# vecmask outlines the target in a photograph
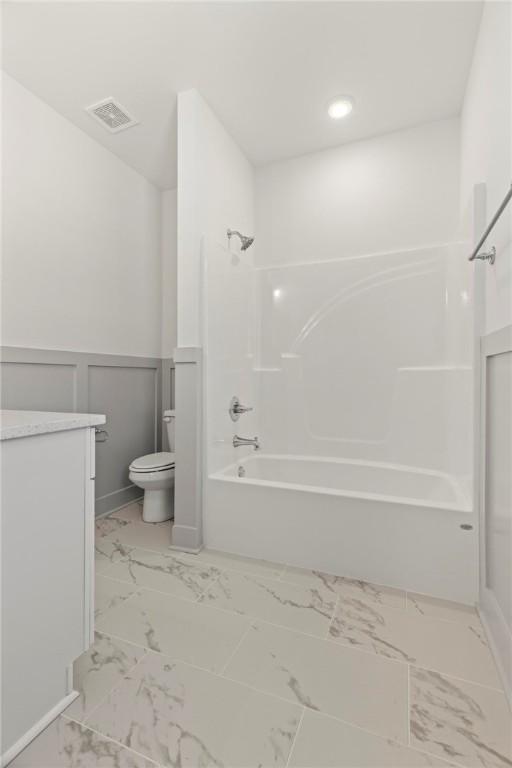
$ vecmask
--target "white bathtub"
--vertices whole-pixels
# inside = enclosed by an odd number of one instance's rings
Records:
[[[477,573],[477,536],[475,516],[455,479],[445,474],[389,464],[318,457],[255,454],[210,476],[206,484],[205,541],[208,547],[325,571],[468,603],[475,603],[477,584],[468,579],[468,573]],[[239,478],[240,467],[244,476]]]

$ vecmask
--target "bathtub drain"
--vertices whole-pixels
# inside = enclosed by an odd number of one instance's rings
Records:
[[[246,471],[243,465],[239,465],[237,471],[238,477],[245,477]]]

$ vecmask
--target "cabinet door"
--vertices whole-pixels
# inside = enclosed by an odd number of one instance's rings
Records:
[[[68,694],[67,668],[84,648],[84,528],[86,465],[84,430],[77,430],[2,441],[2,638],[3,748],[8,749]]]

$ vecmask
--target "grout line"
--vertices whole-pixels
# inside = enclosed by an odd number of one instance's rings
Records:
[[[222,613],[246,618],[250,621],[255,621],[290,632],[334,645],[339,648],[349,650],[355,653],[363,653],[373,657],[377,656],[380,660],[394,664],[403,664],[407,665],[410,663],[400,659],[396,659],[356,645],[338,640],[332,640],[329,635],[315,635],[285,624],[281,624],[250,614],[242,614],[227,608],[223,608],[200,601],[204,594],[194,600],[140,585],[99,574],[103,578],[123,584],[128,584],[135,587],[134,593],[125,599],[121,605],[125,604],[137,595],[142,596],[144,592],[152,592],[184,602]],[[484,683],[480,683],[463,677],[459,677],[443,670],[425,666],[416,660],[412,666],[447,677],[484,688],[502,693],[503,689]],[[335,609],[329,623],[328,634],[336,616],[337,605],[342,596],[338,595]],[[99,629],[98,631],[107,634],[104,630]],[[126,638],[119,637],[120,641]],[[107,614],[113,609],[108,609]],[[128,640],[134,645],[138,645]]]
[[[449,672],[442,671],[424,666],[417,662],[410,664],[411,668],[424,671],[445,677],[487,690],[498,692],[504,695],[506,695],[502,688],[497,688],[488,684],[482,683],[455,675]]]
[[[367,654],[392,663],[410,664],[402,659],[396,659],[349,643],[331,639],[329,635],[319,635],[306,632],[288,625],[275,623],[251,614],[242,614],[233,610],[202,602],[206,589],[199,598],[192,599],[161,591],[117,579],[103,574],[99,574],[102,578],[106,578],[119,583],[128,584],[135,587],[134,593],[124,600],[122,606],[137,595],[142,595],[145,591],[160,594],[188,604],[193,604],[226,614],[244,617],[251,621],[256,621],[284,630],[325,642],[328,642],[342,648],[349,649],[354,652]],[[503,693],[501,688],[454,675],[448,671],[427,667],[416,660],[411,666],[485,688]],[[328,634],[336,616],[336,611],[342,596],[338,595],[334,611],[329,623]]]
[[[347,578],[376,586],[377,588],[392,589],[398,592],[403,592],[404,598],[404,606],[398,606],[375,601],[363,594],[360,598],[363,602],[367,600],[373,607],[374,603],[378,607],[415,617],[421,621],[438,621],[452,625],[454,624],[466,627],[470,626],[471,619],[475,619],[481,624],[477,612],[468,615],[468,621],[462,621],[455,619],[417,612],[409,608],[409,594],[416,594],[394,587],[390,587],[350,577],[337,576],[336,578]],[[273,582],[277,582],[306,590],[311,590],[317,588],[323,588],[329,591],[322,584],[314,585],[306,585],[297,581],[286,580],[285,576],[286,570],[289,566],[285,564],[278,574],[269,575],[246,570],[238,569],[230,565],[221,565],[206,560],[202,561],[206,567],[216,568],[221,572],[212,583],[218,580],[223,573],[235,573],[250,578],[259,578]],[[187,558],[195,556],[188,553],[177,554],[173,551],[169,552],[153,549],[135,544],[125,544],[121,541],[122,545],[131,550],[137,549],[173,558],[185,563],[198,566]],[[115,532],[99,538],[100,540],[115,536]],[[454,602],[438,598],[434,598],[442,602]],[[344,597],[340,593],[336,593],[339,598]],[[119,563],[110,563],[114,565]]]
[[[228,667],[231,662],[247,637],[252,629],[252,625],[249,620],[248,624],[239,641],[225,663],[222,668],[219,672],[219,676],[229,679],[225,674]]]
[[[175,551],[170,551],[155,549],[149,547],[145,547],[138,544],[128,544],[122,541],[117,537],[117,533],[115,531],[95,539],[95,546],[97,546],[103,541],[113,542],[116,541],[128,550],[132,551],[135,550],[141,550],[155,554],[171,557],[178,559],[180,558],[172,553]],[[116,562],[123,562],[121,560]]]
[[[119,605],[107,607],[106,611],[109,612],[118,608],[128,602],[138,594],[140,594],[140,586],[131,582],[126,582],[112,577],[104,574],[96,574],[101,578],[109,580],[119,584],[125,584],[133,588],[133,592],[125,598],[122,601]],[[164,594],[169,594],[167,593],[161,593]]]
[[[182,602],[195,604],[200,600],[203,595],[203,591],[198,597],[186,597],[178,595],[172,592],[167,592],[151,587],[147,587],[132,581],[126,581],[122,579],[101,573],[97,575],[119,584],[125,584],[134,588],[134,593],[126,598],[121,604],[107,610],[112,610],[119,607],[128,601],[137,594],[141,594],[142,591],[151,592],[164,596],[168,598],[171,597]]]
[[[95,630],[95,634],[105,637],[109,639],[118,639],[127,644],[128,645],[132,646],[137,649],[147,653],[148,649],[144,646],[137,644],[130,640],[126,640],[122,638],[117,638],[109,633],[101,630]]]
[[[405,609],[408,615],[421,618],[420,619],[431,619],[461,626],[470,626],[476,618],[477,623],[480,621],[477,609],[470,606],[460,605],[471,610],[461,612],[467,614],[467,620],[463,620],[434,615],[435,614],[424,613],[414,608],[413,600],[408,596],[413,594],[418,595],[423,598],[434,599],[442,603],[453,603],[454,601],[445,600],[441,598],[437,598],[432,596],[406,591],[406,600]]]
[[[102,573],[97,575],[115,582],[125,584],[134,588],[134,593],[148,592],[152,592],[170,597],[188,604],[195,604],[211,610],[218,611],[224,614],[235,615],[262,622],[284,629],[318,639],[325,639],[322,634],[312,634],[295,628],[288,625],[275,623],[267,620],[255,615],[240,612],[229,608],[225,608],[201,601],[208,589],[219,580],[224,572],[224,570],[216,576],[215,580],[208,584],[200,596],[196,598],[188,598],[170,592],[166,592],[132,582],[125,581],[119,578]],[[131,595],[123,601],[123,604],[127,602],[135,595]],[[312,610],[307,606],[303,606],[304,610]],[[335,601],[335,606],[339,599],[338,595]],[[334,615],[334,612],[329,621],[330,623]]]
[[[305,708],[303,705],[301,714],[298,725],[291,744],[288,756],[286,763],[285,768],[288,768],[289,766],[293,751],[299,732],[301,728],[305,713]]]
[[[101,702],[93,708],[82,725],[88,728],[87,722],[94,712],[110,695],[114,690],[120,686],[126,676],[132,672],[144,659],[151,655],[168,659],[176,664],[191,668],[206,674],[232,683],[246,689],[271,698],[297,707],[299,703],[264,690],[260,689],[250,685],[242,681],[227,677],[221,672],[217,672],[152,649],[145,648],[137,645],[147,651],[130,670],[123,675],[121,681],[113,687]],[[326,717],[360,731],[386,741],[391,742],[401,747],[407,747],[418,753],[432,755],[438,757],[432,753],[409,746],[409,735],[407,742],[403,742],[395,738],[376,732],[350,721],[341,718],[323,711],[319,712],[315,710],[311,709],[312,712],[317,712],[321,717]],[[303,718],[308,707],[303,707],[300,721],[289,753],[287,767],[291,756],[294,744],[298,734]],[[250,629],[250,625],[245,631],[239,643],[240,644]],[[125,641],[125,639],[112,635],[118,639]],[[103,736],[100,731],[96,733]],[[96,731],[90,727],[90,730]],[[438,758],[443,762],[442,758]]]
[[[144,649],[146,653],[137,663],[134,667],[138,665],[146,657],[152,655],[168,659],[174,663],[179,664],[230,682],[259,694],[296,706],[301,706],[299,702],[282,696],[261,688],[256,687],[240,680],[226,676],[223,671],[216,671],[211,669],[163,652],[142,646],[136,646]],[[318,712],[322,715],[328,716],[338,721],[384,739],[388,737],[376,732],[367,729],[363,727],[325,712]],[[109,637],[126,642],[131,642],[117,635],[110,634]],[[244,632],[242,637],[237,646],[239,646],[250,630],[251,624]],[[117,683],[111,690],[118,687]],[[404,745],[404,742],[395,742]],[[321,641],[321,638],[313,638]]]
[[[80,722],[75,719],[62,714],[61,716],[69,722],[73,722],[81,727],[86,729],[103,739],[114,744],[131,753],[136,755],[153,764],[156,768],[160,768],[159,764],[155,762],[152,758],[148,758],[147,756],[120,742],[91,727]]]
[[[87,721],[91,716],[108,698],[115,690],[121,686],[126,676],[131,674],[135,668],[139,665],[143,658],[147,655],[147,651],[143,647],[144,652],[138,660],[125,672],[121,673],[121,679],[110,688],[107,692],[98,702],[84,718],[83,720],[80,720],[76,717],[68,717],[68,720],[74,720],[81,725],[85,725],[87,728]],[[80,691],[80,695],[82,695],[82,691]],[[62,714],[66,717],[65,713]]]
[[[106,635],[111,639],[129,643],[145,651],[146,655],[150,653],[154,653],[167,656],[169,658],[176,658],[169,656],[169,654],[164,654],[160,651],[155,651],[154,649],[133,642],[133,640],[129,640],[125,637],[110,631],[106,632],[103,630],[96,630]],[[207,671],[209,671],[204,668],[198,667]],[[178,661],[180,659],[175,659]]]
[[[150,547],[137,544],[128,544],[119,539],[116,530],[110,533],[96,538],[95,544],[104,540],[112,541],[117,540],[124,547],[131,550],[140,550],[168,557],[179,561],[185,564],[199,568],[203,566],[206,568],[215,568],[222,572],[232,572],[250,577],[259,578],[263,578],[275,581],[281,581],[282,575],[286,568],[286,564],[276,573],[269,575],[243,569],[228,565],[221,565],[210,560],[202,559],[195,562],[192,560],[197,556],[190,553],[166,549],[154,549]],[[295,582],[285,582],[294,586],[303,586]],[[131,524],[135,521],[129,521],[127,525]],[[282,564],[275,564],[280,567]]]
[[[448,760],[432,752],[412,746],[408,746],[407,744],[392,737],[386,736],[382,734],[371,731],[361,726],[342,719],[326,712],[321,712],[305,707],[303,712],[309,711],[318,716],[329,719],[381,740],[385,742],[390,743],[402,749],[409,749],[414,752],[423,756],[433,757],[444,765],[450,766],[450,768],[458,767],[459,768],[468,768],[467,765],[463,765],[459,763],[454,763],[452,758]]]

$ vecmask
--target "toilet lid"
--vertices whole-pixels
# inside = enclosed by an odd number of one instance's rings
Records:
[[[175,454],[171,452],[159,452],[140,457],[131,462],[130,469],[140,471],[155,471],[174,466],[175,462]]]

